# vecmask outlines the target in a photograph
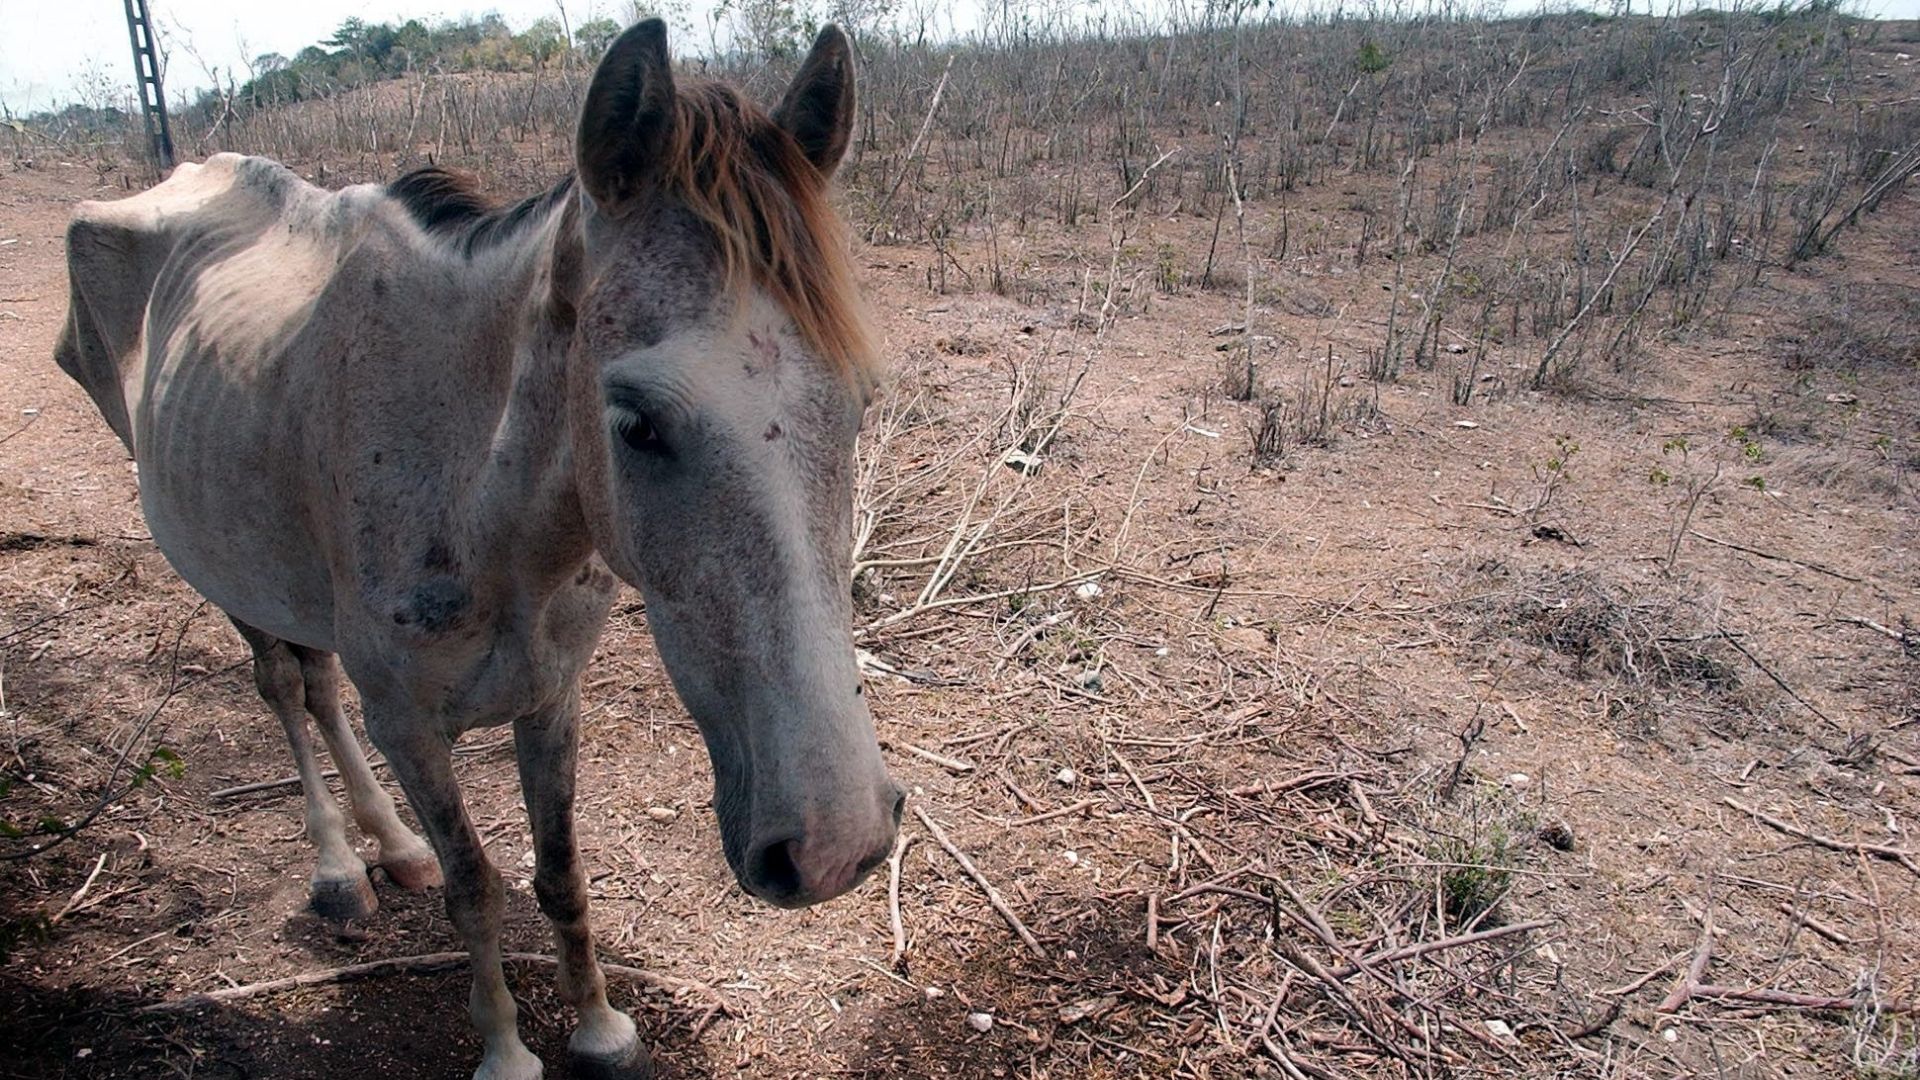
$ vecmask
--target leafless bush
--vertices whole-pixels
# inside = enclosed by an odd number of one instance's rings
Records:
[[[1920,362],[1920,291],[1892,284],[1848,283],[1830,286],[1821,298],[1810,304],[1798,328],[1774,337],[1773,346],[1791,371],[1827,368],[1852,369],[1867,367],[1909,367]]]
[[[1286,457],[1295,447],[1333,447],[1343,428],[1370,423],[1379,417],[1378,403],[1369,390],[1339,384],[1354,382],[1339,374],[1337,356],[1329,345],[1324,363],[1311,370],[1295,386],[1261,389],[1253,399],[1254,408],[1248,426],[1253,467],[1270,466]]]

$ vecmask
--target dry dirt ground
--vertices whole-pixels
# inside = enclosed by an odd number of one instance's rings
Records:
[[[866,250],[898,388],[874,419],[900,428],[873,474],[910,501],[889,536],[940,531],[986,474],[1008,546],[968,563],[949,596],[1070,583],[899,618],[921,580],[884,566],[860,584],[877,724],[896,773],[1036,937],[1029,950],[913,814],[898,881],[905,952],[896,964],[886,873],[823,909],[787,914],[748,901],[718,855],[705,755],[650,648],[637,598],[616,613],[586,686],[582,835],[605,956],[704,986],[726,1003],[617,978],[669,1077],[1270,1075],[1915,1076],[1911,1006],[1920,996],[1920,767],[1915,356],[1847,364],[1800,357],[1842,285],[1912,299],[1920,282],[1920,190],[1908,184],[1827,257],[1742,290],[1714,334],[1650,335],[1640,367],[1568,394],[1523,389],[1537,346],[1494,351],[1475,403],[1452,405],[1446,368],[1371,386],[1358,358],[1379,336],[1383,262],[1353,263],[1351,193],[1333,183],[1291,208],[1303,236],[1256,309],[1274,386],[1306,386],[1334,351],[1334,438],[1253,469],[1249,406],[1222,399],[1216,329],[1243,317],[1238,291],[1138,278],[1105,331],[1083,285],[1109,267],[1104,226],[1001,240],[1035,286],[1008,297],[929,291],[943,256],[907,246]],[[379,882],[378,915],[342,928],[303,911],[311,860],[292,787],[220,799],[215,790],[290,775],[283,739],[254,695],[241,640],[174,575],[146,535],[124,452],[50,355],[66,306],[61,240],[68,204],[103,193],[93,170],[51,162],[0,174],[0,709],[9,822],[85,812],[126,745],[155,773],[55,852],[0,867],[0,1076],[465,1077],[477,1058],[460,971],[391,974],[150,1016],[138,1008],[237,985],[458,947],[437,899]],[[509,882],[508,948],[544,951],[510,749],[494,731],[460,760],[472,807]],[[1056,394],[1091,355],[1069,419],[1031,479],[992,462],[927,481],[942,451],[995,424],[1019,379]],[[530,1044],[561,1074],[567,1020],[540,965],[511,970]],[[1209,220],[1140,219],[1130,243],[1204,252]],[[1655,1009],[1694,963],[1710,941],[1702,981],[1744,993]],[[1694,484],[1718,472],[1691,516],[1669,573],[1669,540]],[[1856,999],[1853,1007],[1803,1008],[1768,992]],[[1486,938],[1413,956],[1408,946],[1482,931]]]

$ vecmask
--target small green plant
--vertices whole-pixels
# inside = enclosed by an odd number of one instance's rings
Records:
[[[124,787],[112,789],[98,801],[90,811],[75,821],[70,822],[55,814],[42,813],[30,826],[9,817],[0,816],[0,840],[26,840],[36,838],[51,838],[42,848],[47,847],[85,829],[105,807],[132,792],[145,786],[158,775],[175,780],[185,775],[186,763],[176,751],[164,746],[156,746],[149,751],[145,759],[132,770]],[[0,800],[5,798],[14,790],[11,778],[0,777]]]
[[[1690,444],[1684,436],[1677,436],[1662,442],[1661,451],[1664,459],[1673,461],[1683,477],[1681,493],[1669,510],[1669,539],[1663,563],[1663,570],[1671,576],[1676,566],[1678,555],[1700,502],[1722,473],[1717,463],[1711,475],[1704,475],[1692,468]],[[1675,477],[1663,464],[1656,464],[1649,473],[1649,480],[1657,489],[1672,488]]]
[[[1371,40],[1362,41],[1355,57],[1355,67],[1363,73],[1374,74],[1387,70],[1391,63],[1389,56],[1379,44]]]
[[[1534,519],[1550,505],[1561,489],[1569,480],[1571,463],[1580,450],[1579,444],[1566,435],[1555,435],[1555,448],[1542,463],[1534,467],[1534,474],[1539,487],[1530,506],[1520,515],[1529,520]]]
[[[1457,922],[1471,922],[1492,911],[1504,897],[1510,885],[1511,869],[1500,862],[1505,853],[1503,836],[1498,847],[1477,849],[1461,846],[1443,848],[1439,855],[1452,864],[1441,870],[1441,888],[1449,916]]]
[[[1766,454],[1764,447],[1754,433],[1744,426],[1735,426],[1729,430],[1728,440],[1735,444],[1744,459],[1749,462],[1757,464],[1765,458]]]

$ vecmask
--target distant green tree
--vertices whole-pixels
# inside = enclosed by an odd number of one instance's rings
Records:
[[[596,59],[604,53],[608,47],[621,31],[620,25],[612,19],[603,17],[587,21],[576,28],[574,33],[575,43],[582,54],[591,59]]]
[[[1386,52],[1374,41],[1367,40],[1362,42],[1356,54],[1355,63],[1357,68],[1364,73],[1373,74],[1386,70],[1392,63]]]
[[[514,39],[516,45],[532,62],[536,68],[543,68],[566,48],[566,39],[562,25],[557,18],[549,16],[538,19]]]

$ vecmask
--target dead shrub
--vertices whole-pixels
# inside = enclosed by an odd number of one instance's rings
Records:
[[[1774,337],[1774,346],[1790,371],[1829,368],[1854,369],[1871,366],[1896,366],[1920,364],[1920,290],[1883,283],[1850,283],[1831,286],[1823,299],[1810,304],[1800,328]]]
[[[1723,640],[1724,631],[1704,612],[1698,598],[1654,582],[1631,588],[1584,569],[1519,568],[1494,558],[1475,565],[1468,609],[1476,636],[1484,643],[1507,637],[1551,651],[1572,661],[1575,677],[1612,676],[1631,691],[1688,689],[1713,696],[1727,696],[1741,688],[1737,653]]]

